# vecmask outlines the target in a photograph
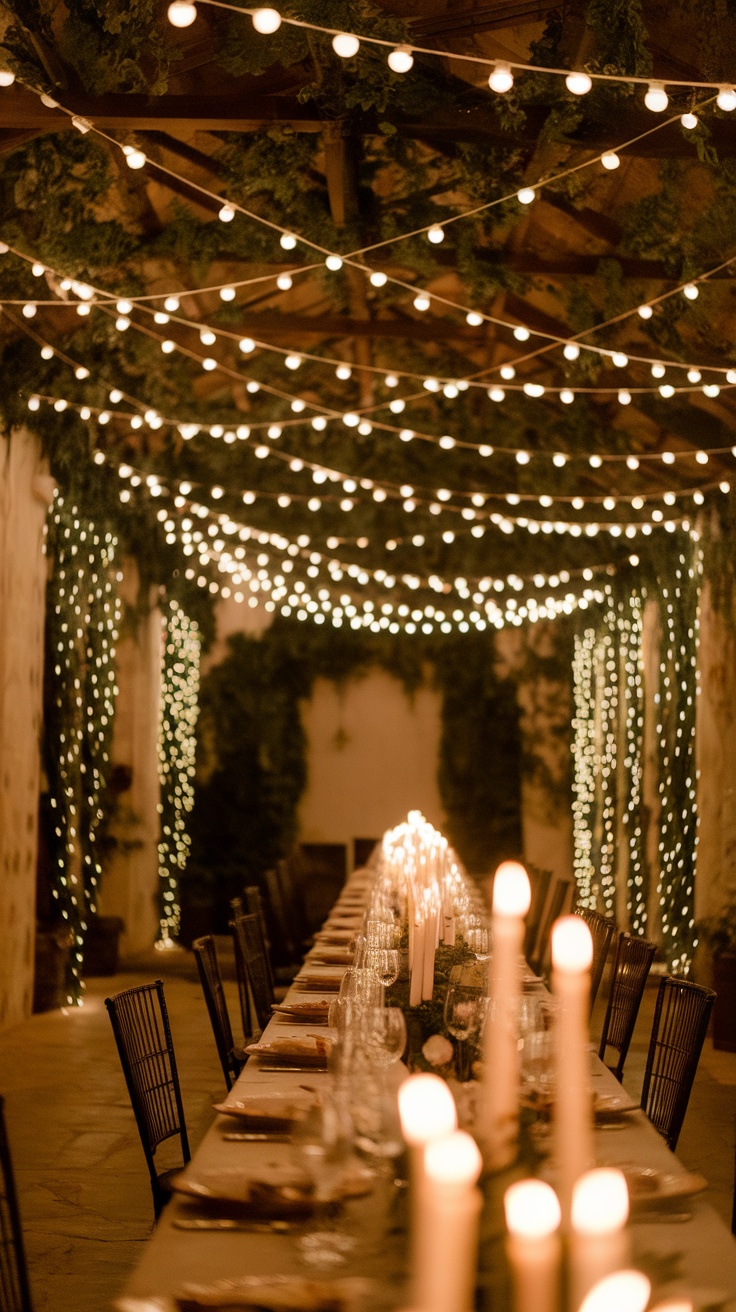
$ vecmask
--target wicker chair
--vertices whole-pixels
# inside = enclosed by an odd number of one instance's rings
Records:
[[[178,1172],[170,1170],[158,1174],[155,1164],[155,1153],[160,1143],[179,1135],[184,1165],[191,1159],[177,1069],[162,981],[153,983],[134,987],[105,1000],[149,1171],[156,1218],[171,1195],[173,1178]]]
[[[662,1134],[671,1150],[675,1150],[684,1119],[712,1009],[716,996],[714,992],[688,980],[667,976],[660,980],[640,1104],[655,1128]]]
[[[578,908],[576,912],[587,924],[590,930],[593,942],[593,958],[591,970],[590,1011],[592,1012],[608,956],[612,939],[616,928],[615,921],[590,908]]]
[[[540,925],[552,878],[552,872],[548,870],[535,870],[529,872],[531,888],[531,899],[530,908],[526,918],[523,951],[527,961],[531,960],[539,931]]]
[[[547,963],[552,927],[562,913],[572,882],[568,880],[558,880],[553,889],[548,909],[544,917],[538,939],[536,953],[530,964],[537,974],[543,971]]]
[[[194,954],[220,1062],[228,1091],[240,1073],[247,1058],[243,1050],[235,1046],[213,935],[208,935],[193,941],[192,948]]]
[[[239,961],[244,971],[258,1026],[263,1030],[271,1019],[274,996],[269,971],[266,951],[258,918],[254,913],[234,918],[231,924],[236,954],[236,962]]]
[[[0,1312],[32,1312],[32,1304],[15,1183],[6,1130],[4,1112],[4,1099],[0,1096]]]
[[[609,998],[600,1041],[599,1056],[605,1062],[607,1048],[612,1047],[618,1054],[618,1060],[615,1066],[609,1067],[620,1082],[622,1078],[624,1067],[650,968],[656,952],[656,945],[646,940],[622,932],[619,937],[611,974]]]

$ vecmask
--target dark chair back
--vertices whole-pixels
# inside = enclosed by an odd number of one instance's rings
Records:
[[[533,969],[539,974],[545,967],[547,960],[552,929],[555,922],[562,913],[572,881],[566,880],[558,880],[553,889],[549,905],[542,924],[533,963]]]
[[[271,1018],[274,995],[270,980],[266,952],[257,915],[248,914],[237,918],[232,923],[233,934],[236,945],[236,952],[240,952],[252,998],[258,1025],[263,1030]]]
[[[615,921],[590,908],[578,908],[576,912],[587,924],[590,930],[593,942],[593,959],[591,969],[590,1010],[592,1012],[609,952],[612,939],[616,928]]]
[[[228,1090],[242,1069],[245,1061],[236,1055],[230,1020],[213,936],[209,935],[195,940],[192,945],[219,1058]]]
[[[4,1111],[4,1098],[0,1097],[0,1312],[32,1312],[32,1306],[23,1239],[14,1176],[6,1130]]]
[[[302,954],[298,949],[298,935],[289,918],[283,897],[281,884],[276,871],[272,869],[266,871],[264,877],[268,899],[276,934],[276,940],[274,946],[278,946],[280,956],[286,960],[292,962],[299,960]]]
[[[611,975],[609,996],[599,1049],[599,1058],[605,1061],[607,1048],[611,1046],[618,1054],[618,1060],[615,1066],[609,1067],[620,1082],[622,1078],[625,1063],[635,1026],[648,975],[656,952],[656,944],[622,932],[619,936]]]
[[[736,1152],[735,1150],[734,1159],[734,1191],[732,1215],[732,1232],[736,1237]]]
[[[295,933],[297,944],[299,948],[311,934],[303,888],[303,862],[297,849],[289,857],[278,862],[277,867],[277,874],[287,915]]]
[[[552,872],[548,870],[531,870],[529,874],[531,889],[531,901],[529,911],[526,917],[524,943],[523,949],[527,962],[532,958],[552,878]]]
[[[663,1136],[671,1150],[675,1150],[683,1122],[716,995],[713,991],[687,980],[666,975],[660,982],[642,1091],[641,1105],[652,1123]]]
[[[150,1175],[156,1216],[160,1213],[168,1195],[162,1187],[155,1165],[155,1152],[160,1143],[176,1135],[180,1137],[184,1164],[191,1160],[177,1068],[162,980],[134,987],[105,1000]]]
[[[272,989],[274,982],[273,968],[270,953],[271,947],[263,902],[259,886],[247,886],[244,891],[243,900],[247,913],[257,915],[266,952],[266,960],[269,972],[269,976]]]

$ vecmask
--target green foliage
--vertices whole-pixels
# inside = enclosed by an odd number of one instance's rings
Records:
[[[377,666],[397,677],[409,694],[419,687],[429,666],[443,699],[439,783],[452,840],[465,864],[483,873],[503,857],[520,852],[520,747],[514,683],[495,676],[493,635],[451,639],[382,636],[278,620],[258,640],[240,633],[230,638],[227,658],[211,670],[202,682],[196,797],[191,824],[192,856],[182,883],[182,896],[192,901],[215,902],[224,917],[228,899],[287,853],[297,834],[297,807],[306,783],[306,744],[299,712],[299,702],[308,697],[318,676],[340,684]]]

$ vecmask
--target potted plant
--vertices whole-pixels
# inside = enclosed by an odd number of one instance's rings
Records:
[[[712,954],[713,966],[713,985],[717,995],[713,1011],[713,1042],[715,1049],[736,1052],[736,901],[726,905],[719,915],[702,922],[700,927],[701,933]]]

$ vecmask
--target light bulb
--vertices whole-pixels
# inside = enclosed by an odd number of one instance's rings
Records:
[[[129,300],[122,299],[116,302],[116,309],[119,315],[127,315],[132,312],[133,306]]]
[[[37,312],[37,308],[35,304],[31,303],[25,303],[22,308],[22,313],[25,318],[33,318]]]
[[[536,193],[534,189],[530,187],[521,188],[517,193],[517,200],[523,205],[528,205],[532,203],[536,197]]]
[[[514,77],[511,67],[506,61],[497,60],[488,80],[490,88],[499,94],[503,94],[509,91],[512,87],[514,83]]]
[[[640,318],[647,320],[651,318],[653,313],[653,309],[650,305],[644,304],[639,306],[637,312]]]
[[[609,1167],[591,1170],[580,1177],[574,1185],[571,1216],[573,1229],[579,1234],[592,1235],[609,1234],[623,1228],[629,1216],[629,1196],[625,1177],[622,1171]]]
[[[405,73],[411,70],[414,60],[409,47],[402,46],[390,52],[387,58],[388,65],[393,72],[401,74]]]
[[[523,390],[526,395],[533,398],[538,398],[544,395],[545,390],[543,385],[529,382],[523,384]]]
[[[618,368],[625,368],[628,364],[628,358],[623,352],[614,352],[611,357],[612,363]]]
[[[337,55],[342,58],[351,58],[356,55],[360,47],[359,39],[355,35],[344,33],[339,33],[333,37],[332,44],[332,48]]]
[[[220,209],[218,213],[218,217],[222,222],[227,223],[231,222],[235,216],[235,211],[230,204],[226,203]]]
[[[560,393],[560,400],[565,404],[570,404],[574,402],[575,396],[574,391],[567,389],[563,389]]]
[[[267,35],[275,33],[281,25],[281,16],[275,9],[269,8],[263,8],[255,11],[252,15],[252,20],[253,26],[258,33]]]
[[[580,1307],[579,1312],[643,1312],[648,1303],[651,1290],[651,1283],[644,1274],[633,1270],[624,1270],[604,1278],[589,1291]]]
[[[343,266],[343,261],[341,257],[333,254],[328,256],[325,261],[326,267],[331,271],[339,271]]]
[[[674,395],[674,387],[669,384],[662,384],[658,389],[659,393],[663,398],[668,399]]]
[[[33,276],[38,277],[42,276],[45,272],[45,266],[38,262],[34,262],[31,269]]]
[[[0,70],[0,87],[9,87],[15,82],[15,74],[9,70]]]
[[[289,274],[284,273],[284,274],[279,275],[276,281],[278,289],[284,291],[291,289],[293,281]]]
[[[375,287],[383,287],[387,281],[387,275],[381,271],[374,271],[370,276],[370,283]]]
[[[234,300],[236,295],[236,291],[234,287],[226,286],[220,289],[219,295],[221,300],[225,302],[230,302]]]
[[[415,1074],[404,1081],[398,1092],[398,1101],[402,1132],[406,1141],[411,1145],[420,1146],[427,1145],[433,1140],[454,1132],[457,1126],[457,1112],[449,1086],[440,1077],[430,1074]]]
[[[516,326],[513,331],[513,335],[516,340],[523,342],[529,340],[530,334],[529,330],[524,326]]]
[[[444,241],[445,235],[442,225],[434,224],[427,230],[427,237],[430,242],[434,244],[439,244]]]
[[[352,374],[352,370],[350,366],[346,365],[339,365],[336,369],[336,376],[340,381],[345,381],[351,378]]]
[[[681,116],[680,122],[683,127],[689,130],[695,129],[698,125],[698,119],[696,115],[690,111]]]
[[[207,357],[201,361],[202,367],[205,371],[213,371],[217,366],[217,361],[211,357]]]
[[[126,331],[130,326],[130,319],[125,316],[121,315],[116,318],[115,324],[117,331]]]
[[[414,299],[413,304],[415,309],[422,312],[428,310],[430,306],[430,298],[424,293],[419,293]]]
[[[469,326],[476,327],[482,326],[483,322],[483,316],[475,311],[469,311],[466,316],[466,322]]]
[[[167,297],[164,302],[164,306],[165,310],[171,313],[176,313],[180,307],[180,303],[178,297],[172,295]]]
[[[280,244],[281,248],[288,251],[294,249],[297,243],[297,239],[292,233],[282,233],[280,240]]]
[[[571,72],[566,78],[566,84],[567,88],[572,94],[580,96],[587,94],[592,89],[592,80],[585,72]]]
[[[682,289],[683,295],[690,300],[696,300],[699,294],[699,290],[696,284],[692,283],[686,283]]]
[[[645,106],[652,112],[658,113],[662,112],[667,108],[668,102],[668,97],[663,83],[654,81],[650,83],[644,99]]]
[[[552,930],[552,959],[555,969],[571,973],[580,973],[589,970],[592,961],[593,949],[591,933],[585,921],[580,916],[568,915],[557,919]]]
[[[196,6],[188,0],[174,0],[168,7],[167,15],[171,24],[179,28],[185,28],[192,25],[197,16]]]
[[[652,376],[656,378],[660,378],[664,376],[666,371],[665,366],[660,363],[656,363],[651,366],[651,372]]]
[[[154,315],[154,321],[156,324],[163,325],[168,324],[169,320],[169,315],[161,311],[157,311]]]
[[[210,329],[205,328],[200,330],[200,334],[199,335],[201,343],[206,346],[209,346],[214,344],[216,340],[216,334]]]
[[[239,340],[239,348],[242,353],[247,354],[252,352],[255,348],[255,342],[249,336]]]
[[[394,374],[387,374],[384,380],[385,385],[390,388],[396,387],[399,382],[399,378]]]
[[[563,356],[570,361],[574,361],[578,359],[580,354],[580,346],[576,343],[567,343],[563,349]]]
[[[493,881],[492,905],[494,915],[521,917],[525,916],[529,908],[531,899],[531,889],[527,872],[521,863],[513,861],[503,861],[497,869]]]
[[[605,169],[612,171],[617,169],[620,165],[620,158],[615,151],[606,151],[601,157],[601,163]]]
[[[719,90],[716,100],[718,107],[725,112],[732,112],[736,107],[736,91],[732,85],[724,85]]]
[[[630,405],[632,398],[630,392],[624,388],[618,391],[618,400],[621,405]]]
[[[138,149],[130,149],[125,152],[126,163],[131,169],[138,170],[144,167],[147,162],[147,158],[144,152]]]
[[[290,354],[285,357],[284,362],[287,368],[293,371],[299,368],[302,362],[301,356],[294,354]]]
[[[510,1186],[504,1194],[504,1208],[507,1228],[510,1234],[527,1239],[538,1239],[554,1234],[559,1227],[561,1219],[561,1208],[556,1194],[551,1186],[539,1180],[530,1179],[520,1181]]]

